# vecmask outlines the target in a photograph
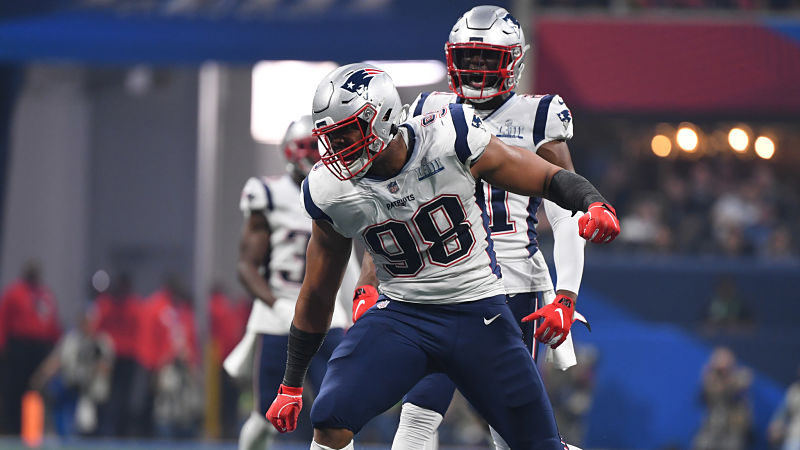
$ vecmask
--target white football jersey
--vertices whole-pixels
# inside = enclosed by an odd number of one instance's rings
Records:
[[[338,180],[321,164],[317,164],[303,183],[303,198],[306,211],[316,220],[326,220],[343,236],[360,239],[373,256],[382,293],[394,299],[407,302],[444,304],[470,301],[505,293],[489,235],[482,190],[469,170],[470,165],[481,156],[491,136],[483,127],[480,120],[468,106],[449,105],[428,116],[415,118],[402,125],[408,136],[409,159],[398,175],[388,179],[365,177],[343,181]]]
[[[254,301],[247,327],[250,330],[266,334],[288,334],[294,311],[295,303],[298,296],[305,272],[307,246],[311,235],[311,222],[304,213],[300,198],[300,188],[289,175],[277,177],[249,178],[244,187],[239,205],[246,218],[255,211],[263,212],[270,226],[270,251],[261,268],[263,274],[277,300],[271,308],[258,299]],[[348,326],[350,322],[349,310],[360,271],[358,262],[352,254],[342,286],[339,292],[331,324],[331,328],[343,328]]]
[[[543,199],[536,197],[529,197],[511,193],[484,183],[484,193],[492,238],[498,261],[502,269],[503,281],[509,294],[551,290],[553,286],[545,260],[538,250],[536,227],[536,212]],[[559,95],[531,96],[513,94],[494,112],[475,110],[481,116],[486,130],[498,137],[508,144],[528,149],[535,152],[545,143],[556,140],[569,140],[573,134],[572,115]],[[419,95],[410,109],[413,116],[423,116],[434,113],[449,104],[464,101],[451,92],[427,92]]]

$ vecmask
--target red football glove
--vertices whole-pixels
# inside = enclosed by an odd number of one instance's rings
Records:
[[[534,334],[535,338],[541,342],[550,345],[553,350],[561,345],[566,339],[574,319],[575,303],[571,298],[558,294],[552,303],[548,304],[522,319],[522,322],[534,321],[539,319],[543,319],[541,323]]]
[[[596,202],[590,205],[587,212],[579,218],[578,223],[580,236],[594,243],[607,243],[613,241],[616,236],[620,233],[620,226],[614,208],[606,203]]]
[[[370,308],[376,303],[379,296],[378,291],[371,285],[363,285],[355,289],[353,300],[352,311],[352,319],[354,323]]]
[[[295,430],[299,413],[302,408],[302,387],[289,387],[281,384],[279,388],[277,396],[266,413],[267,420],[281,433],[291,432]]]

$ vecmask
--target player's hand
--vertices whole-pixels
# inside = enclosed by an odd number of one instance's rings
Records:
[[[352,319],[354,323],[370,308],[377,302],[379,295],[375,287],[369,284],[365,284],[355,289],[352,308]]]
[[[302,408],[302,387],[289,387],[281,384],[279,388],[277,396],[266,413],[267,420],[281,433],[291,432],[295,430],[299,413]]]
[[[541,323],[534,333],[534,337],[539,341],[548,345],[553,349],[557,348],[565,341],[574,320],[575,303],[574,300],[566,296],[558,294],[552,303],[548,304],[522,319],[522,323],[542,319]]]
[[[613,241],[616,236],[620,233],[620,224],[613,207],[607,204],[599,202],[595,202],[590,205],[587,212],[579,218],[578,223],[580,236],[594,243],[607,243]]]

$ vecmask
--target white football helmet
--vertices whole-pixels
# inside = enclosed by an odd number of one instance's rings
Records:
[[[402,108],[400,98],[390,76],[382,70],[366,63],[356,63],[337,68],[325,77],[318,86],[313,99],[313,110],[314,136],[318,137],[324,148],[321,161],[341,181],[364,175],[377,155],[388,145],[397,132],[397,126]]]
[[[523,31],[518,21],[505,9],[497,6],[484,5],[475,7],[464,14],[456,23],[452,29],[445,49],[450,89],[459,96],[477,103],[510,92],[516,86],[524,67],[522,60],[529,47],[526,43]]]
[[[308,175],[314,164],[320,160],[320,153],[318,149],[318,140],[313,134],[313,122],[310,115],[304,115],[290,124],[286,131],[281,145],[281,149],[287,161],[287,170],[294,176],[301,179]]]

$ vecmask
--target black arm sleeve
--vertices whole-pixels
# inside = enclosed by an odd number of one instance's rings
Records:
[[[290,328],[288,344],[287,361],[283,382],[284,385],[290,387],[302,387],[305,376],[312,359],[323,343],[326,333],[309,333],[298,329],[292,324]]]
[[[609,204],[592,184],[583,177],[575,173],[562,169],[555,174],[550,181],[545,197],[565,209],[573,211],[586,211],[591,204],[597,202]]]

